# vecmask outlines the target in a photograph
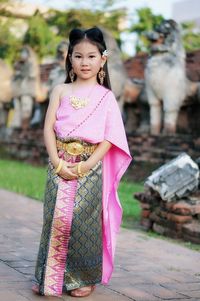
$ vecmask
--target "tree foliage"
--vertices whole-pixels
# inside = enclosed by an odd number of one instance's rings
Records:
[[[7,61],[8,63],[12,64],[15,59],[17,55],[18,50],[21,48],[22,42],[21,38],[17,37],[13,31],[10,29],[14,28],[15,19],[12,15],[11,13],[6,10],[7,6],[11,7],[14,3],[10,0],[0,0],[0,58],[1,58]]]
[[[136,52],[142,51],[147,52],[149,48],[149,42],[145,35],[146,32],[153,30],[154,29],[156,25],[160,24],[163,19],[164,19],[162,15],[154,15],[151,10],[151,9],[147,7],[145,8],[137,9],[136,12],[136,21],[133,20],[133,24],[130,28],[130,32],[135,32],[137,36],[136,46]]]
[[[10,26],[11,27],[13,23],[13,19],[11,19],[11,18],[7,20],[3,19],[0,18],[0,57],[10,63],[11,63],[15,60],[16,56],[16,54],[21,47],[21,43],[22,43],[21,39],[17,38],[10,30]]]
[[[137,37],[136,46],[136,52],[142,51],[147,53],[149,48],[150,44],[150,43],[147,38],[146,39],[145,33],[152,30],[158,25],[159,25],[164,18],[160,15],[154,15],[151,10],[150,8],[143,8],[136,10],[136,12],[135,21],[134,19],[130,28],[130,32],[132,32],[136,33]],[[190,51],[198,49],[200,49],[200,32],[196,30],[195,29],[195,24],[192,22],[185,22],[181,24],[183,29],[182,34],[183,43],[186,50],[186,51]]]
[[[35,50],[39,58],[42,58],[49,55],[54,56],[55,54],[57,44],[63,39],[67,39],[72,28],[88,28],[96,25],[104,27],[110,30],[120,45],[120,36],[119,25],[121,18],[125,17],[125,12],[117,10],[105,13],[99,10],[93,11],[84,9],[81,10],[73,9],[66,11],[61,11],[50,9],[45,15],[41,15],[39,11],[38,11],[30,18],[23,21],[27,23],[28,28],[22,40],[15,38],[10,29],[13,27],[12,23],[12,19],[9,15],[6,22],[0,28],[0,57],[3,58],[7,57],[10,62],[15,58],[16,54],[23,44],[28,44]],[[1,13],[0,15],[0,26],[1,24]]]
[[[42,58],[50,55],[54,57],[57,45],[61,39],[67,39],[72,28],[89,28],[93,26],[98,26],[106,28],[113,34],[119,45],[121,44],[120,35],[122,31],[119,25],[121,21],[126,19],[126,10],[112,10],[120,0],[104,0],[100,1],[94,0],[76,0],[76,9],[72,9],[64,11],[60,11],[53,9],[49,10],[44,16],[37,12],[30,18],[23,21],[28,23],[28,29],[23,38],[17,37],[11,29],[14,25],[14,18],[10,13],[6,12],[6,5],[12,5],[12,0],[0,0],[0,58],[6,59],[8,61],[13,62],[15,59],[19,49],[26,43],[33,47],[39,57]],[[129,31],[134,32],[137,36],[136,47],[136,51],[148,51],[149,43],[145,35],[146,32],[151,30],[163,20],[163,16],[154,14],[149,7],[137,9],[130,26]],[[200,48],[200,37],[199,32],[195,32],[193,23],[183,23],[183,40],[185,48],[189,51]],[[87,9],[83,7],[90,7],[93,9]],[[127,29],[123,28],[124,32]]]
[[[76,8],[78,8],[80,10],[87,8],[88,10],[88,8],[92,11],[100,11],[105,12],[105,10],[108,11],[108,10],[113,8],[113,4],[114,5],[121,2],[121,0],[100,0],[102,1],[96,0],[86,0],[88,1],[82,0],[76,0],[75,5],[76,3]]]
[[[106,13],[102,11],[93,11],[85,9],[80,10],[72,9],[66,12],[54,10],[50,10],[50,16],[47,20],[49,26],[53,26],[57,28],[58,32],[58,35],[67,38],[72,28],[89,28],[95,26],[101,26],[106,28],[111,31],[114,36],[120,45],[120,34],[119,25],[121,18],[125,17],[125,12],[118,10]]]
[[[195,24],[192,22],[185,22],[181,24],[182,26],[182,37],[184,46],[186,50],[186,51],[190,51],[200,49],[200,32],[199,30],[195,30]]]
[[[34,16],[29,19],[28,24],[29,26],[27,31],[24,36],[23,43],[26,44],[30,45],[36,52],[40,58],[41,58],[47,55],[55,55],[56,47],[58,43],[61,39],[61,37],[57,36],[49,26],[43,17],[39,12],[36,12]]]

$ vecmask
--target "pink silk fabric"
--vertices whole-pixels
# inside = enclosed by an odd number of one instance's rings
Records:
[[[120,227],[122,216],[122,208],[118,197],[117,190],[120,179],[126,170],[132,159],[130,155],[122,118],[116,99],[112,91],[109,91],[98,107],[97,105],[105,94],[107,89],[97,84],[90,95],[91,100],[86,107],[77,110],[72,107],[69,101],[69,96],[67,95],[61,99],[59,107],[56,114],[56,121],[54,127],[55,132],[58,137],[63,138],[76,137],[92,143],[99,143],[106,140],[112,143],[112,146],[103,159],[103,197],[102,201],[103,207],[103,260],[102,283],[107,284],[112,274],[116,241],[116,235],[118,232]],[[77,92],[75,96],[84,97],[88,94],[82,89]],[[97,110],[93,111],[96,106],[97,106]],[[84,122],[83,122],[86,118],[88,119]]]

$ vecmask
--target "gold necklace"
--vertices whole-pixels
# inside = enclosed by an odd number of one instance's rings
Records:
[[[86,104],[88,104],[90,100],[89,97],[93,90],[96,85],[95,83],[95,86],[93,86],[89,93],[86,97],[80,98],[82,97],[78,97],[74,95],[70,95],[69,97],[70,103],[71,104],[73,108],[78,109],[80,109],[86,106],[88,105]]]

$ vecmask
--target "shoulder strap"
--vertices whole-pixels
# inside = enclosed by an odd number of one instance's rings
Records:
[[[111,90],[107,90],[100,100],[91,112],[87,115],[85,119],[83,120],[74,128],[66,135],[69,136],[80,127],[92,116],[99,106],[103,100],[110,91]]]

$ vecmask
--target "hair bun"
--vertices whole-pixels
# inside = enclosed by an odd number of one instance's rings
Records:
[[[104,41],[103,33],[102,32],[98,27],[93,27],[89,29],[85,31],[85,32],[88,37],[92,37],[97,41],[101,43]]]
[[[93,27],[85,30],[77,29],[72,29],[69,35],[69,41],[71,45],[73,45],[77,43],[79,41],[83,40],[84,38],[88,38],[89,40],[94,41],[104,46],[102,47],[105,48],[106,48],[104,39],[102,31],[97,27]]]
[[[73,43],[73,41],[75,41],[83,38],[85,33],[83,30],[79,29],[72,29],[70,33],[69,38],[70,43],[74,44]]]

